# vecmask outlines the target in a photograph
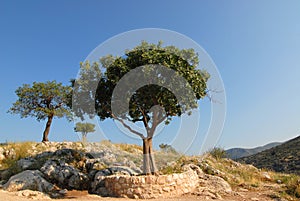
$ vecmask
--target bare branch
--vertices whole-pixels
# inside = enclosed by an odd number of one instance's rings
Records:
[[[211,102],[216,103],[222,104],[223,103],[219,101],[215,99],[214,100],[212,93],[221,93],[224,91],[220,90],[222,91],[214,89],[213,89],[209,89],[206,91],[207,95],[208,98]]]
[[[131,132],[132,132],[132,133],[137,135],[143,139],[145,139],[144,135],[143,134],[139,132],[134,130],[124,122],[124,120],[115,116],[115,115],[111,113],[111,114],[113,118],[114,119],[118,121],[126,128]]]
[[[162,113],[155,110],[153,116],[153,123],[151,129],[146,133],[150,136],[147,137],[153,137],[155,131],[158,125],[164,121],[167,117],[167,115],[163,116]]]
[[[162,118],[158,120],[158,124],[156,125],[158,125],[164,121],[166,120],[167,116],[163,116]]]
[[[146,114],[145,114],[144,110],[142,110],[139,106],[139,109],[141,112],[143,116],[143,122],[146,129],[148,132],[149,126]]]

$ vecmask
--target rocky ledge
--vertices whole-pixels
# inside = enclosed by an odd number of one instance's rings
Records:
[[[167,175],[142,175],[140,164],[141,164],[141,154],[139,149],[135,150],[117,150],[117,147],[100,144],[91,143],[84,145],[80,143],[36,143],[30,151],[32,155],[18,160],[10,167],[0,171],[0,179],[3,189],[9,191],[18,191],[29,190],[38,191],[48,195],[53,198],[63,197],[68,190],[86,190],[92,194],[96,194],[100,196],[110,196],[136,198],[145,198],[168,197],[180,196],[184,194],[204,194],[209,192],[210,197],[216,198],[220,198],[222,194],[231,192],[231,187],[223,178],[206,174],[202,170],[208,169],[207,164],[202,159],[198,159],[198,165],[188,164],[182,164],[182,173],[171,173]],[[3,153],[11,153],[9,157],[13,157],[14,150],[8,150],[2,147]],[[122,160],[117,161],[116,158],[122,158]],[[5,154],[4,158],[10,154]]]

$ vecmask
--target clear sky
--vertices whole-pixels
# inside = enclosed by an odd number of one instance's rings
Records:
[[[0,0],[0,56],[1,60],[0,89],[0,142],[30,140],[39,142],[46,122],[38,122],[34,119],[21,119],[16,115],[6,114],[7,110],[17,98],[14,91],[24,83],[31,83],[35,81],[42,81],[55,80],[68,84],[70,78],[76,77],[79,67],[79,62],[84,60],[93,49],[109,38],[126,31],[144,28],[160,28],[172,30],[186,35],[202,46],[212,58],[218,68],[224,82],[227,100],[227,112],[225,126],[218,145],[226,148],[235,147],[253,147],[275,141],[284,141],[299,135],[300,130],[300,1],[295,0],[281,1],[268,0],[246,1],[213,1],[170,1],[94,1],[74,0],[29,1]],[[54,119],[49,138],[54,141],[72,141],[79,139],[73,131],[73,124],[61,119]],[[110,128],[111,124],[103,122],[104,132],[113,132],[115,128]]]

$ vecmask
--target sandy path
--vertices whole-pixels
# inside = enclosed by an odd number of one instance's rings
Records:
[[[204,197],[194,196],[184,196],[176,198],[162,199],[139,199],[117,198],[113,198],[101,197],[94,195],[90,195],[85,192],[70,192],[65,199],[53,199],[53,201],[109,201],[136,201],[134,200],[141,201],[196,201],[202,200],[213,201],[220,201],[222,200],[212,199],[208,199]],[[236,193],[233,195],[229,195],[225,197],[223,197],[222,201],[275,201],[269,197],[270,193],[271,192],[265,191],[260,191],[258,192],[242,192]],[[47,200],[40,197],[39,199],[35,198],[30,198],[16,195],[16,192],[9,192],[1,190],[0,191],[0,201],[16,201],[43,200]]]

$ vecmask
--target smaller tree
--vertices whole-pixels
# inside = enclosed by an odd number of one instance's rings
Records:
[[[209,154],[215,158],[215,159],[219,160],[223,158],[226,158],[227,157],[227,153],[226,153],[225,149],[224,149],[220,147],[215,147],[209,151]]]
[[[70,120],[72,115],[69,105],[68,107],[72,94],[72,88],[69,86],[63,86],[62,83],[58,83],[55,81],[47,81],[46,83],[38,82],[33,82],[32,86],[28,84],[24,84],[23,86],[18,88],[15,92],[18,97],[18,99],[9,110],[8,112],[14,114],[20,114],[21,118],[31,117],[35,117],[39,121],[47,119],[46,127],[43,133],[43,137],[42,141],[49,141],[48,138],[49,133],[53,118],[56,117],[60,118],[65,117]]]
[[[75,127],[74,130],[76,132],[80,132],[82,135],[82,141],[85,142],[86,142],[88,132],[89,133],[95,132],[95,125],[91,123],[85,123],[77,122]]]
[[[171,145],[170,145],[162,143],[162,144],[159,145],[160,149],[165,152],[168,153],[172,153],[177,154],[176,148],[175,150]]]

